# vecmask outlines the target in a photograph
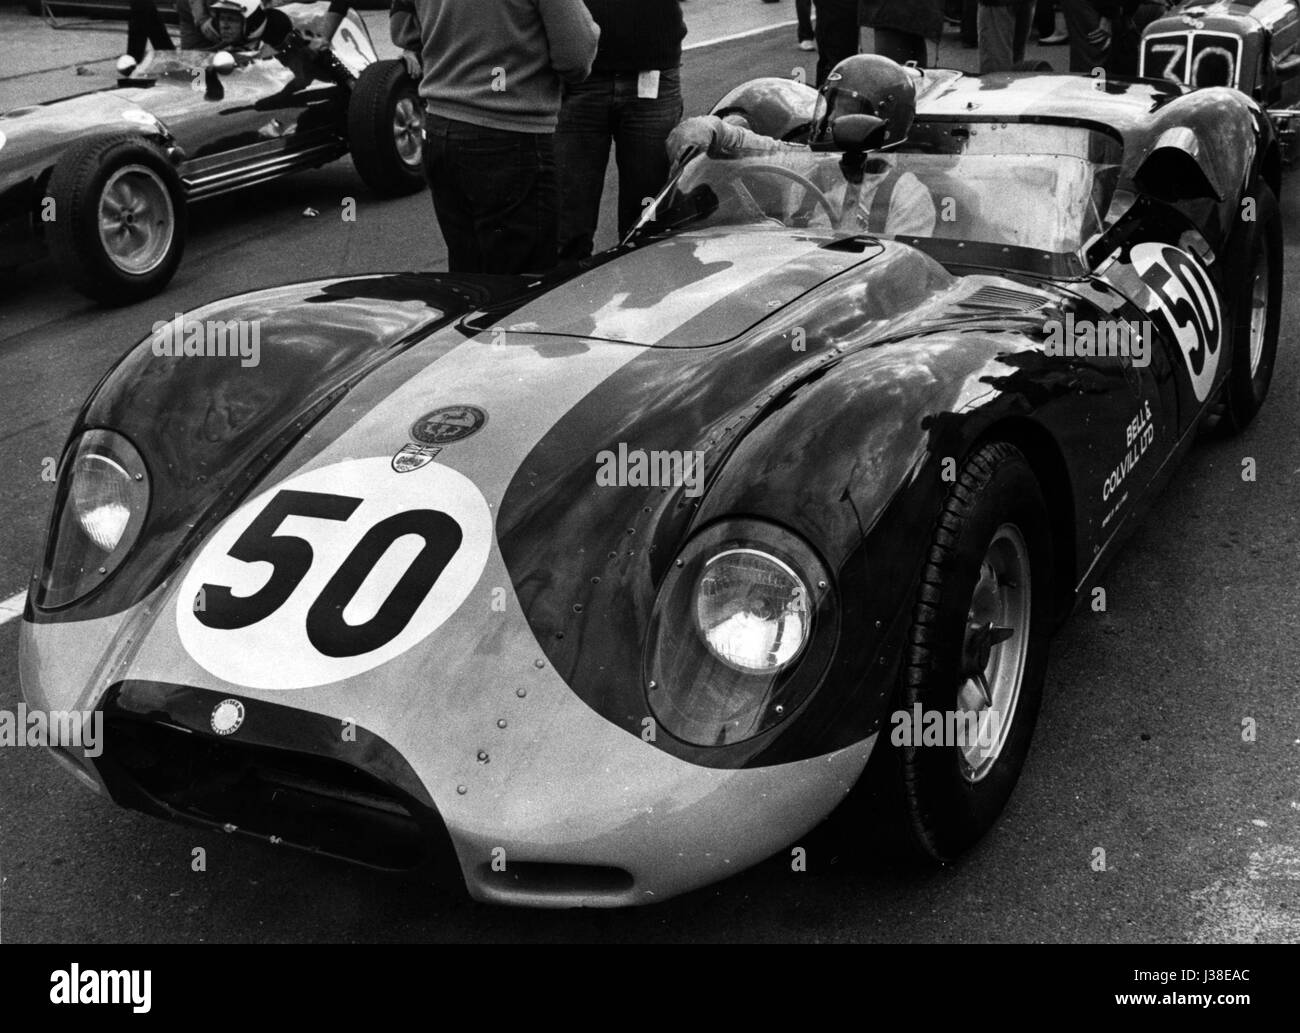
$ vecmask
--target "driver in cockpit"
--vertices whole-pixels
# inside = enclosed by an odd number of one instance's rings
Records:
[[[773,93],[766,89],[752,111],[747,109],[743,95],[733,96],[721,115],[698,116],[684,121],[671,132],[667,143],[670,159],[676,162],[699,150],[714,158],[741,157],[834,149],[834,121],[846,115],[867,115],[882,122],[872,138],[871,153],[888,152],[905,142],[915,115],[916,93],[913,72],[880,55],[857,55],[840,62],[829,75],[817,98],[807,143],[797,140],[802,134],[786,132],[791,118],[773,117]],[[864,152],[841,161],[844,189],[836,228],[853,232],[881,233],[891,236],[933,236],[937,212],[929,191],[914,174]],[[812,100],[812,88],[789,82],[786,107],[796,108]],[[767,118],[758,108],[765,104]],[[806,90],[808,97],[794,95]]]
[[[277,53],[294,32],[293,21],[283,12],[267,6],[262,0],[179,0],[181,49],[251,51],[261,51],[264,46]],[[153,0],[132,0],[128,24],[128,49],[116,64],[119,75],[128,76],[145,56],[147,44],[158,50],[171,50],[175,47]],[[325,50],[341,23],[349,6],[348,0],[331,0],[328,11],[323,15],[317,33],[305,33],[303,41],[310,50]]]

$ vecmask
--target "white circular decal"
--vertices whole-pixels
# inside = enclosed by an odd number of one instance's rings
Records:
[[[434,463],[408,475],[393,470],[388,457],[344,461],[294,477],[259,495],[226,520],[204,544],[183,581],[177,603],[178,632],[185,650],[207,671],[234,684],[261,689],[298,689],[331,683],[366,672],[406,652],[443,624],[469,596],[485,569],[494,530],[490,509],[480,490],[462,473]]]
[[[1142,243],[1131,248],[1130,260],[1141,278],[1151,290],[1182,351],[1197,401],[1204,401],[1210,393],[1219,364],[1223,328],[1218,295],[1203,265],[1190,254],[1168,244]]]

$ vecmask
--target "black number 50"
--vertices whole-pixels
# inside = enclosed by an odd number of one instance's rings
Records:
[[[390,642],[405,628],[462,544],[463,534],[459,524],[446,513],[432,510],[413,510],[387,517],[370,529],[338,568],[307,612],[306,633],[313,647],[329,657],[350,657],[373,651]],[[205,584],[200,588],[202,603],[195,608],[195,616],[204,626],[225,631],[248,627],[270,616],[286,602],[311,568],[314,552],[305,539],[275,533],[289,516],[346,521],[361,503],[361,498],[282,489],[229,549],[230,557],[245,562],[267,562],[273,566],[272,575],[261,589],[248,597],[235,596],[228,586]],[[423,538],[424,545],[372,618],[359,625],[348,625],[341,615],[378,562],[396,540],[410,534]]]

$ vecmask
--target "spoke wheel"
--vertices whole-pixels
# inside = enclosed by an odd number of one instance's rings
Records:
[[[106,255],[123,272],[133,275],[144,275],[156,269],[166,260],[175,232],[175,210],[169,191],[159,175],[147,167],[133,164],[119,168],[110,175],[101,193],[99,217],[99,235]]]
[[[1032,580],[1028,548],[1023,536],[1016,526],[1004,523],[995,534],[984,559],[967,618],[962,654],[964,680],[958,691],[958,715],[974,715],[970,721],[956,723],[958,728],[975,726],[977,732],[970,741],[959,743],[961,775],[972,783],[982,780],[997,762],[1012,726],[1026,668],[1031,614]]]

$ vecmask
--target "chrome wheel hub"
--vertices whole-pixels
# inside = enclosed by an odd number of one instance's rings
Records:
[[[967,618],[962,653],[962,682],[957,695],[957,728],[966,730],[965,741],[958,741],[959,768],[965,780],[975,783],[985,778],[1001,754],[1014,718],[1026,667],[1031,615],[1031,571],[1028,548],[1018,527],[1004,523],[994,534],[981,566]]]
[[[1255,268],[1252,289],[1249,345],[1250,373],[1252,378],[1256,376],[1262,360],[1269,304],[1269,261],[1267,251],[1261,254],[1260,259]]]
[[[127,165],[115,171],[106,182],[100,195],[99,212],[99,236],[104,252],[118,269],[133,275],[147,274],[161,265],[170,250],[175,231],[175,215],[170,194],[165,184],[155,171],[142,165]]]
[[[395,146],[400,159],[408,166],[416,166],[420,164],[422,152],[423,117],[417,103],[409,97],[402,97],[397,103],[394,110],[393,127]]]

